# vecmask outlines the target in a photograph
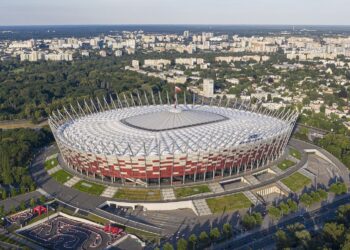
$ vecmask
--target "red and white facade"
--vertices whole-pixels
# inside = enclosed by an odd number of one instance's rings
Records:
[[[124,184],[135,183],[146,186],[163,185],[174,185],[223,178],[266,166],[269,162],[278,158],[283,154],[298,115],[295,111],[279,111],[262,110],[262,107],[241,103],[236,100],[226,100],[212,99],[207,102],[195,100],[190,104],[177,105],[176,109],[168,102],[164,104],[161,100],[157,104],[152,94],[153,102],[148,100],[146,94],[143,100],[138,94],[138,99],[127,99],[114,101],[111,97],[110,102],[97,100],[82,104],[78,103],[75,107],[71,106],[69,110],[57,111],[51,115],[49,122],[62,156],[67,166],[82,174],[114,183]]]

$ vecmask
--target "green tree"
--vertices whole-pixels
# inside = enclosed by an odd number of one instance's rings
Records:
[[[232,227],[229,223],[225,223],[223,226],[223,230],[222,230],[224,235],[228,238],[232,236]]]
[[[207,233],[204,231],[200,233],[199,238],[201,242],[207,242],[209,238]]]
[[[41,195],[39,199],[41,204],[44,204],[46,201],[46,197],[43,195]]]
[[[2,198],[4,201],[7,197],[7,194],[5,190],[3,190],[1,196],[2,194]]]
[[[210,231],[210,237],[212,240],[216,240],[220,238],[221,235],[219,230],[216,226],[214,229],[213,227]]]
[[[308,249],[308,243],[309,243],[311,239],[311,235],[310,234],[307,230],[303,229],[303,230],[295,232],[295,236],[298,242],[298,245],[302,245],[305,249]]]
[[[33,198],[31,198],[29,203],[31,208],[35,207],[36,203],[35,199]]]
[[[289,207],[290,212],[294,213],[295,212],[298,210],[298,206],[296,202],[291,199],[289,199],[288,198],[287,203]]]
[[[173,245],[168,242],[166,242],[163,246],[163,250],[174,250],[174,249]]]
[[[279,206],[280,209],[282,213],[282,215],[288,215],[289,213],[289,208],[288,204],[287,204],[283,202],[281,202]]]
[[[270,206],[268,209],[268,213],[270,217],[274,220],[279,220],[281,218],[282,214],[282,213],[279,208],[278,208],[274,206]]]
[[[197,236],[195,234],[191,234],[189,238],[189,241],[191,249],[195,249],[195,248],[197,241]]]
[[[343,224],[339,224],[332,222],[330,223],[326,223],[323,227],[322,233],[322,237],[328,242],[331,244],[332,249],[339,249],[342,242],[342,238],[343,238],[345,232],[345,228]]]
[[[343,194],[347,192],[347,188],[345,184],[341,182],[337,182],[331,185],[329,191],[335,193],[333,194],[339,195]]]
[[[287,248],[291,246],[291,242],[286,233],[286,232],[280,229],[275,233],[276,241],[277,250],[278,249],[283,249]]]
[[[177,242],[177,250],[187,250],[188,244],[187,240],[183,239],[184,238],[180,238]]]
[[[20,209],[21,211],[26,209],[26,205],[24,201],[22,200],[20,203]]]
[[[305,194],[302,194],[300,198],[300,202],[306,206],[307,207],[311,206],[311,205],[313,202],[312,198],[307,193],[303,193]]]

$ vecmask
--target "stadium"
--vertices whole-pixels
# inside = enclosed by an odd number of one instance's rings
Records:
[[[283,155],[298,115],[294,110],[268,110],[257,104],[224,97],[220,98],[206,98],[192,94],[190,99],[184,92],[179,103],[176,93],[174,103],[170,102],[168,92],[165,98],[160,94],[148,93],[144,92],[141,96],[137,90],[137,95],[131,93],[129,98],[124,94],[122,99],[116,93],[115,98],[109,97],[102,100],[98,99],[80,102],[52,113],[49,119],[50,126],[66,166],[74,172],[85,175],[87,178],[96,179],[120,185],[135,185],[147,187],[180,185],[226,178],[265,167]]]

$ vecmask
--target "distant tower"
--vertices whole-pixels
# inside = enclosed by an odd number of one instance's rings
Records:
[[[190,34],[191,33],[187,30],[185,31],[184,31],[183,35],[185,38],[189,38]]]
[[[203,95],[206,97],[213,97],[214,93],[214,80],[210,79],[203,79]]]

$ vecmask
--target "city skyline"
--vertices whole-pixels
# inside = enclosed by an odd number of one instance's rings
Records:
[[[350,3],[344,0],[334,0],[331,5],[327,0],[293,1],[262,0],[234,1],[223,0],[217,1],[186,1],[182,0],[176,1],[167,0],[163,1],[157,0],[142,1],[138,0],[120,1],[105,0],[87,3],[81,0],[48,2],[41,0],[30,0],[24,1],[18,0],[16,1],[0,1],[0,26],[23,25],[62,25],[115,24],[187,24],[238,25],[242,24],[253,25],[257,24],[270,25],[349,25],[346,10],[350,7]]]

